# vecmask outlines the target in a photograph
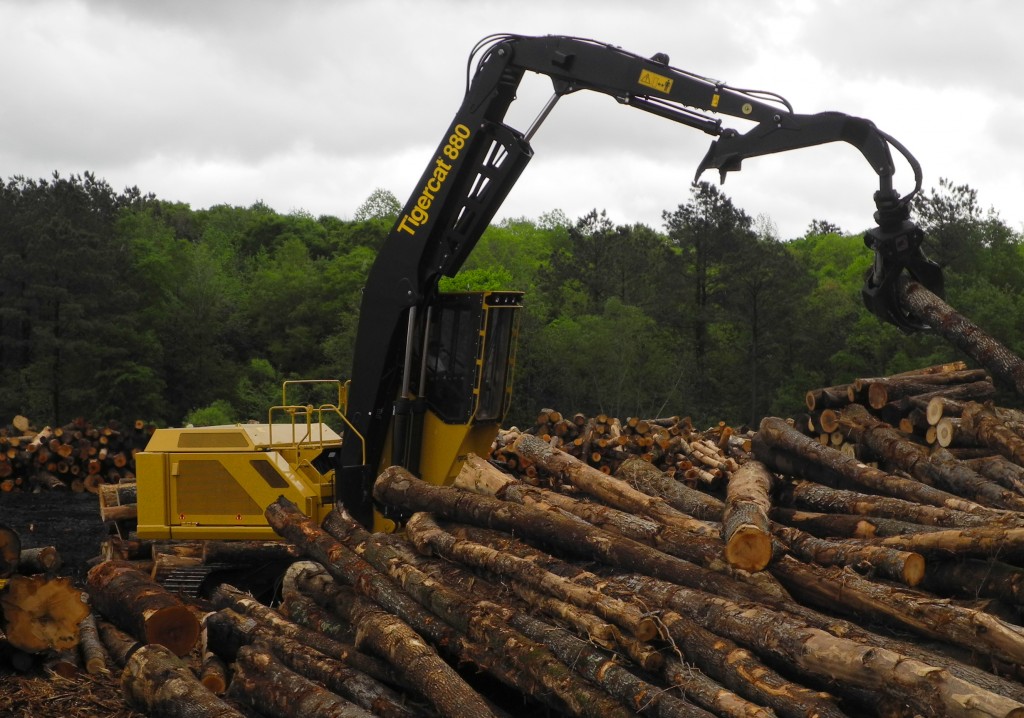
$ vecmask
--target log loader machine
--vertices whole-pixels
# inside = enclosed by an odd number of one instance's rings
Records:
[[[923,232],[910,220],[910,201],[921,188],[921,167],[907,149],[868,120],[836,112],[797,114],[785,99],[771,92],[745,90],[672,67],[666,54],[643,57],[602,42],[573,37],[498,34],[484,38],[471,51],[465,97],[379,252],[364,287],[350,382],[337,385],[337,399],[319,406],[289,403],[287,384],[280,405],[271,410],[267,424],[158,430],[137,462],[140,538],[276,538],[263,517],[263,509],[282,493],[318,522],[338,502],[367,527],[391,531],[402,518],[372,501],[372,484],[381,469],[397,464],[435,485],[452,482],[468,452],[486,455],[509,407],[521,294],[509,291],[449,294],[437,291],[440,277],[455,275],[532,157],[531,140],[561,97],[585,90],[607,95],[622,104],[701,131],[715,138],[698,167],[694,182],[708,169],[718,169],[722,181],[747,158],[840,141],[856,147],[878,176],[873,226],[864,241],[876,253],[861,294],[870,311],[908,332],[922,328],[899,304],[895,282],[905,272],[936,294],[942,294],[942,272],[921,250]],[[526,72],[549,76],[554,92],[525,132],[507,125],[504,119]],[[903,196],[893,187],[895,149],[914,171],[914,189]],[[746,133],[725,127],[717,114],[755,123]],[[343,426],[338,433],[327,426],[324,414],[336,415]]]

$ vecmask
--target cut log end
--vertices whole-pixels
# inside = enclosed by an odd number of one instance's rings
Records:
[[[772,556],[772,538],[757,526],[747,525],[736,529],[725,546],[725,556],[728,563],[736,568],[751,572],[761,571],[768,565]]]
[[[904,564],[903,573],[903,581],[909,586],[913,587],[918,585],[924,579],[926,567],[926,562],[924,558],[921,554],[911,553],[907,558]]]

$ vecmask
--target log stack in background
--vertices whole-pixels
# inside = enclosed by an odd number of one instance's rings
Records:
[[[0,427],[0,492],[19,491],[62,490],[97,492],[100,485],[134,477],[134,455],[145,448],[154,427],[139,420],[129,427],[121,427],[114,423],[98,426],[79,419],[64,426],[34,429],[25,417],[18,416],[8,425]]]

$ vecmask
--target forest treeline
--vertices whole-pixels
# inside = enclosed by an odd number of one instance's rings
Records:
[[[130,188],[119,192],[92,174],[62,176],[0,180],[0,419],[23,413],[39,424],[61,424],[79,416],[93,421],[142,419],[163,425],[260,419],[279,398],[282,379],[348,377],[364,278],[400,207],[387,190],[373,191],[351,220],[301,213],[280,214],[263,204],[195,209]],[[951,347],[928,333],[907,335],[873,317],[861,304],[860,285],[873,257],[858,232],[847,233],[828,221],[815,219],[801,238],[778,238],[769,219],[750,217],[715,185],[701,183],[664,215],[662,227],[615,224],[599,209],[572,220],[560,212],[502,222],[487,229],[460,275],[443,283],[448,288],[520,289],[527,292],[515,372],[515,399],[509,423],[528,425],[541,407],[622,416],[690,415],[698,423],[754,424],[763,415],[799,412],[805,390],[959,358]],[[1018,353],[1024,352],[1024,245],[1020,231],[1007,226],[994,210],[982,208],[973,189],[941,179],[939,186],[915,198],[915,217],[927,233],[925,252],[944,267],[948,301]]]

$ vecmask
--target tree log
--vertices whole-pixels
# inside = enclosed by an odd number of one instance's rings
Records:
[[[131,636],[105,620],[97,620],[97,626],[101,640],[112,660],[118,667],[123,668],[134,653],[145,645]]]
[[[429,601],[435,611],[442,610],[450,621],[481,642],[510,657],[539,683],[560,697],[575,715],[592,717],[642,714],[669,717],[699,716],[710,718],[706,712],[661,691],[622,668],[607,654],[561,630],[505,605],[475,598],[471,588],[486,584],[447,564],[443,570],[445,581],[439,580],[419,568],[423,561],[397,550],[391,543],[365,535],[365,554],[381,569],[385,568],[421,601]],[[440,530],[425,514],[416,514],[422,535],[432,533],[438,544],[452,546],[439,536]],[[577,680],[569,665],[607,693],[597,692]],[[350,520],[350,530],[358,537],[360,528]],[[632,708],[628,710],[608,696],[613,696]],[[449,583],[460,586],[461,591],[446,587]],[[451,580],[452,573],[461,574],[459,579]],[[459,556],[468,556],[471,551],[462,551]],[[517,638],[516,631],[530,640]],[[545,584],[551,586],[560,583],[553,580]],[[554,655],[546,657],[548,648]],[[502,627],[506,624],[514,633]]]
[[[850,405],[842,412],[841,423],[845,430],[859,442],[863,443],[876,455],[886,462],[930,484],[935,484],[959,496],[963,496],[987,506],[1018,511],[1024,509],[1024,497],[1019,496],[986,479],[954,459],[948,452],[936,451],[929,454],[926,448],[907,440],[903,434],[870,414],[861,405]]]
[[[523,535],[579,557],[589,558],[631,570],[637,570],[685,585],[703,588],[725,595],[751,598],[764,597],[756,588],[626,538],[617,536],[566,516],[473,494],[457,489],[426,484],[400,467],[389,467],[375,481],[374,496],[385,504],[402,507],[410,511],[428,511],[446,519],[483,526]]]
[[[279,634],[267,625],[241,615],[227,607],[207,616],[210,646],[217,653],[236,661],[243,653],[247,645],[262,645],[275,655],[287,668],[309,679],[317,681],[352,703],[385,718],[412,718],[415,712],[403,706],[399,694],[346,662],[333,658],[295,640]]]
[[[200,634],[200,625],[194,613],[182,600],[131,566],[118,561],[105,561],[91,568],[87,575],[87,589],[95,607],[107,618],[139,640],[149,644],[162,644],[180,656],[186,655],[196,643]]]
[[[745,463],[729,477],[726,487],[726,501],[722,519],[722,537],[725,543],[725,558],[734,567],[748,571],[759,571],[766,567],[772,558],[772,537],[768,514],[771,504],[770,497],[774,479],[762,463],[752,460]]]
[[[189,667],[168,648],[161,645],[148,645],[140,648],[129,657],[121,678],[121,688],[130,703],[151,716],[162,718],[244,718],[243,714],[207,690],[193,674]]]
[[[347,701],[318,684],[286,668],[270,651],[258,646],[244,646],[239,651],[228,697],[258,710],[269,718],[303,718],[308,715],[326,718],[371,718],[373,714]]]
[[[962,427],[975,441],[994,450],[1016,464],[1024,466],[1024,439],[1011,429],[998,417],[993,409],[985,405],[974,402],[967,402],[961,417]]]
[[[755,604],[739,604],[724,598],[644,577],[633,575],[622,580],[626,588],[698,621],[707,629],[750,647],[760,654],[793,666],[795,670],[910,701],[927,714],[955,718],[975,718],[981,716],[1024,717],[1024,705],[962,680],[942,669],[878,646],[867,646],[827,633],[783,612],[769,610]]]
[[[95,615],[90,611],[79,625],[80,635],[79,649],[87,672],[91,675],[108,675],[110,672],[107,665],[107,652],[100,638]]]
[[[809,481],[796,481],[786,485],[778,497],[787,503],[803,508],[826,513],[847,513],[871,518],[875,517],[898,520],[927,527],[959,528],[991,526],[998,523],[983,515],[921,504],[892,497],[868,494],[825,486]]]
[[[284,541],[222,541],[211,540],[203,542],[202,555],[202,560],[204,564],[222,563],[232,565],[261,564],[282,561],[293,561],[301,557],[299,550],[293,545]]]
[[[945,600],[937,600],[930,595],[898,588],[868,580],[848,570],[815,567],[793,561],[781,561],[772,570],[794,594],[822,608],[841,607],[859,617],[868,616],[901,626],[928,638],[942,640],[972,650],[979,650],[999,660],[1019,664],[1024,662],[1024,629],[1007,623],[985,612],[958,606]]]
[[[272,528],[322,564],[339,579],[373,595],[375,601],[383,601],[401,611],[403,616],[413,618],[418,630],[423,629],[435,643],[445,646],[454,644],[457,638],[455,632],[430,615],[383,575],[317,526],[281,496],[278,501],[268,506],[265,513]],[[360,620],[352,621],[364,627],[369,641],[372,626],[375,649],[400,671],[415,679],[417,689],[444,715],[453,717],[469,713],[482,716],[493,715],[483,699],[459,677],[409,625],[406,620],[364,605],[356,610]]]
[[[709,494],[689,487],[685,484],[667,476],[651,463],[634,457],[625,461],[615,472],[616,477],[624,481],[634,488],[648,495],[662,498],[670,505],[683,513],[698,519],[712,521],[720,521],[724,507],[722,502]]]
[[[0,523],[0,578],[6,578],[13,574],[16,570],[20,559],[21,549],[21,544],[20,537],[15,530],[7,526]]]
[[[59,553],[54,546],[46,546],[22,549],[17,568],[18,572],[22,574],[55,573],[61,569],[62,561]]]
[[[798,432],[784,421],[774,417],[767,417],[761,422],[757,436],[768,446],[788,451],[805,460],[825,466],[833,473],[859,485],[888,496],[892,496],[927,505],[937,506],[986,515],[994,518],[999,517],[999,513],[968,500],[910,479],[899,477],[867,466],[853,458],[847,456],[836,450],[821,445]],[[769,459],[758,456],[763,461],[771,463]]]
[[[30,653],[36,653],[52,649],[58,651],[76,648],[79,641],[79,624],[90,611],[80,590],[75,588],[68,577],[50,577],[44,574],[31,576],[13,575],[0,594],[0,627],[11,645]]]
[[[959,349],[973,358],[984,367],[997,379],[1016,390],[1018,395],[1024,396],[1024,361],[1005,346],[986,333],[920,284],[905,275],[898,280],[898,292],[902,306]]]
[[[459,539],[440,528],[429,514],[419,512],[411,518],[406,527],[410,539],[419,551],[425,555],[436,554],[467,565],[511,578],[537,590],[542,591],[582,608],[590,610],[630,632],[643,642],[657,636],[657,627],[653,619],[631,605],[602,595],[598,592],[575,585],[571,582],[541,569],[529,562],[497,551],[487,546]],[[324,525],[329,532],[331,527]]]

